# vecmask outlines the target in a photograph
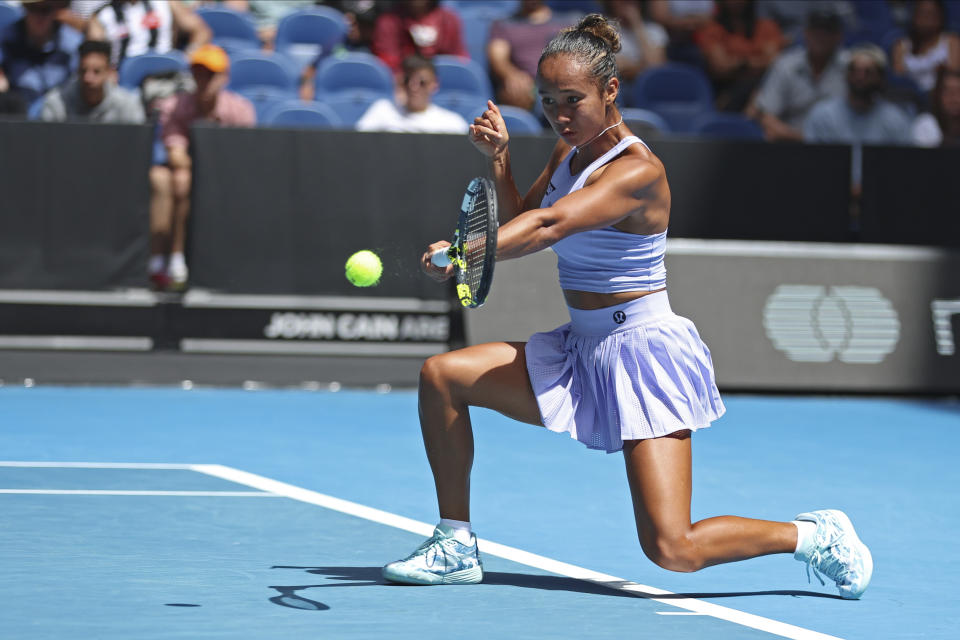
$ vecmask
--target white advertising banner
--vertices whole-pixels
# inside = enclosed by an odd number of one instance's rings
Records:
[[[878,245],[670,239],[667,252],[668,288],[674,311],[693,320],[711,350],[720,386],[728,389],[763,390],[960,393],[960,355],[956,346],[960,336],[960,252],[933,248]],[[490,299],[483,308],[466,314],[467,340],[472,343],[494,340],[525,340],[533,331],[546,330],[568,320],[555,274],[555,257],[549,252],[499,264]]]

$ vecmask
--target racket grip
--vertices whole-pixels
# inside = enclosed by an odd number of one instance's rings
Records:
[[[451,260],[447,254],[447,248],[443,248],[434,252],[431,256],[431,261],[435,266],[443,268],[451,264]]]

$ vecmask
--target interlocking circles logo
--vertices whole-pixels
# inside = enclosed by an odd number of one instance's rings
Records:
[[[847,363],[879,363],[895,349],[900,335],[900,323],[894,307],[876,288],[849,286],[830,287],[805,285],[780,285],[767,300],[764,310],[764,325],[768,337],[776,348],[786,354],[789,359],[799,362],[829,362],[835,359]]]

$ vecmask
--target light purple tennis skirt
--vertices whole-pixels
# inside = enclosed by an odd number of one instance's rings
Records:
[[[709,426],[712,421],[722,416],[725,410],[716,385],[710,353],[691,321],[673,313],[664,290],[621,305],[595,310],[569,309],[572,321],[550,332],[537,333],[530,337],[525,349],[528,373],[538,402],[543,423],[551,431],[566,432],[590,448],[613,452],[621,450],[624,440],[647,439],[666,435],[684,429],[695,430]]]

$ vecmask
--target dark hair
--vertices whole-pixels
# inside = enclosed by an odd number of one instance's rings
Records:
[[[586,16],[575,26],[564,29],[547,44],[542,53],[538,65],[538,69],[544,60],[554,55],[565,54],[572,55],[576,60],[590,67],[591,76],[601,89],[614,77],[618,77],[618,70],[614,54],[620,50],[620,36],[613,24],[602,15],[594,13]]]
[[[92,53],[98,53],[107,57],[109,62],[111,59],[111,46],[109,42],[98,40],[85,40],[78,48],[79,57],[82,58]]]
[[[408,77],[418,71],[426,69],[430,71],[435,76],[437,75],[435,67],[429,59],[419,55],[413,54],[404,58],[401,64],[401,69],[404,77]]]
[[[930,110],[936,119],[945,137],[947,136],[948,124],[947,119],[942,107],[942,96],[948,78],[960,80],[960,70],[955,70],[942,66],[938,68],[936,83],[931,93],[931,106]]]
[[[753,0],[748,0],[744,7],[742,16],[744,24],[744,34],[747,39],[752,39],[756,25],[756,8]],[[734,14],[730,12],[727,4],[721,2],[717,4],[717,12],[715,20],[729,33],[737,33],[734,18]]]
[[[919,49],[921,43],[919,34],[916,30],[914,19],[916,15],[916,11],[918,6],[922,0],[917,0],[914,5],[908,29],[908,33],[912,46],[912,51],[916,53]],[[943,0],[927,0],[934,4],[938,10],[940,15],[941,29],[941,33],[945,30],[947,21],[947,11]]]

